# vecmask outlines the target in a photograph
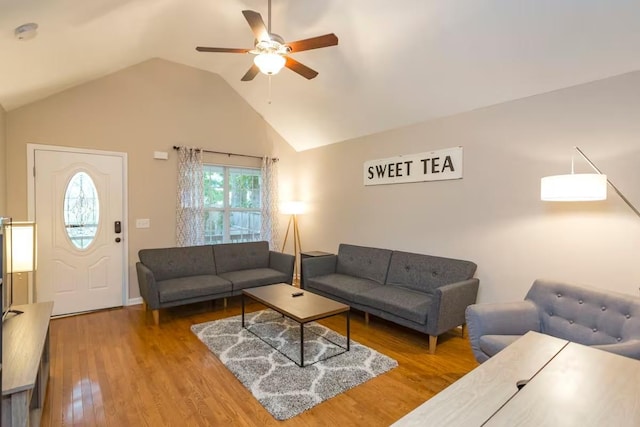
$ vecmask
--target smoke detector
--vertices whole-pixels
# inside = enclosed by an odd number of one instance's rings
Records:
[[[17,27],[14,31],[15,37],[20,40],[28,40],[34,38],[37,34],[38,24],[34,23],[27,23]]]

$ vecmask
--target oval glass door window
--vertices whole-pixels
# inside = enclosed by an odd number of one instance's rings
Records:
[[[64,201],[64,219],[66,232],[73,245],[79,249],[86,249],[94,240],[98,229],[99,221],[99,203],[97,190],[93,181],[87,173],[83,172],[77,172],[70,180],[65,192]]]

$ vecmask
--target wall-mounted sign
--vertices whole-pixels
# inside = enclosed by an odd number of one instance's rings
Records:
[[[364,186],[428,181],[461,179],[463,170],[463,147],[455,147],[441,150],[368,161],[364,162]]]

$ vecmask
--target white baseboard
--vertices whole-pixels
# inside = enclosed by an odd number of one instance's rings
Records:
[[[128,299],[127,304],[127,306],[135,305],[139,305],[143,303],[143,301],[142,297],[138,297],[136,298],[132,298]]]

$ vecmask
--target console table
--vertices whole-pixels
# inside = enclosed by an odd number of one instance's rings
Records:
[[[49,374],[49,323],[53,307],[53,302],[46,302],[11,307],[24,313],[17,315],[10,314],[2,326],[3,345],[2,388],[2,427],[40,426],[41,412],[44,402]]]
[[[610,425],[619,427],[640,425],[640,388],[637,383],[640,376],[640,361],[534,332],[530,332],[395,423],[392,427],[457,426],[579,426],[583,427]]]

